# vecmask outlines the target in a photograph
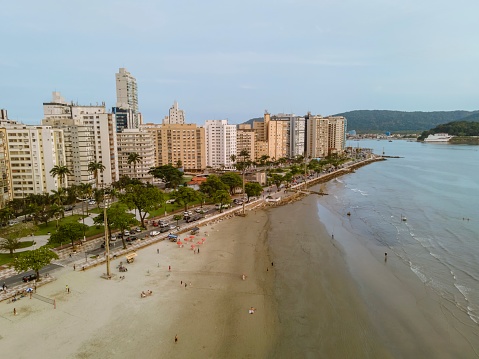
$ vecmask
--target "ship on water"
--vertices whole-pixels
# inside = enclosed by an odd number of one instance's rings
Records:
[[[453,136],[446,133],[438,133],[434,134],[430,134],[426,139],[425,137],[424,142],[448,142]]]

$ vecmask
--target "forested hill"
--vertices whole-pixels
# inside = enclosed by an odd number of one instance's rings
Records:
[[[460,120],[479,122],[479,111],[447,111],[425,112],[411,112],[380,110],[356,110],[348,112],[340,113],[333,116],[344,116],[347,120],[347,127],[348,131],[355,130],[359,133],[383,133],[387,131],[393,132],[410,132],[421,133],[442,124]],[[251,124],[255,121],[263,121],[263,118],[255,118],[245,122]]]
[[[396,132],[400,131],[417,132],[421,132],[436,127],[437,125],[459,120],[475,121],[479,121],[479,111],[447,111],[425,112],[409,112],[381,110],[357,110],[348,112],[336,114],[335,116],[344,116],[348,122],[347,126],[348,130],[355,130],[359,133],[378,132],[383,132],[387,131]]]
[[[443,133],[447,133],[450,135],[458,136],[462,137],[467,136],[479,136],[479,121],[456,121],[444,124],[439,125],[432,129],[428,131],[424,131],[418,139],[422,140],[430,134]]]

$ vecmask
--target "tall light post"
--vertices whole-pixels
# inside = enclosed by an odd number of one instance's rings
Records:
[[[109,240],[108,225],[107,212],[107,208],[109,204],[110,196],[110,191],[109,187],[105,187],[104,190],[104,220],[105,238],[106,260],[106,274],[108,279],[109,279],[111,275],[110,270],[110,255]]]

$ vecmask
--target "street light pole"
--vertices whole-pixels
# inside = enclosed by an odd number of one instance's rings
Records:
[[[107,207],[109,203],[109,192],[105,187],[104,200],[104,219],[105,237],[106,259],[106,274],[108,279],[109,279],[111,275],[110,270],[110,261],[109,240],[108,226],[107,213]]]

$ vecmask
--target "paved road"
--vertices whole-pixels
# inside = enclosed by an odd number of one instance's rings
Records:
[[[23,283],[23,279],[22,281],[23,276],[28,275],[36,273],[33,270],[26,272],[12,276],[3,280],[0,284],[0,286],[4,283],[10,288]],[[54,264],[50,264],[39,271],[41,276],[47,273],[52,273],[56,270],[63,267],[60,265]],[[33,280],[32,282],[31,281],[33,287]]]

